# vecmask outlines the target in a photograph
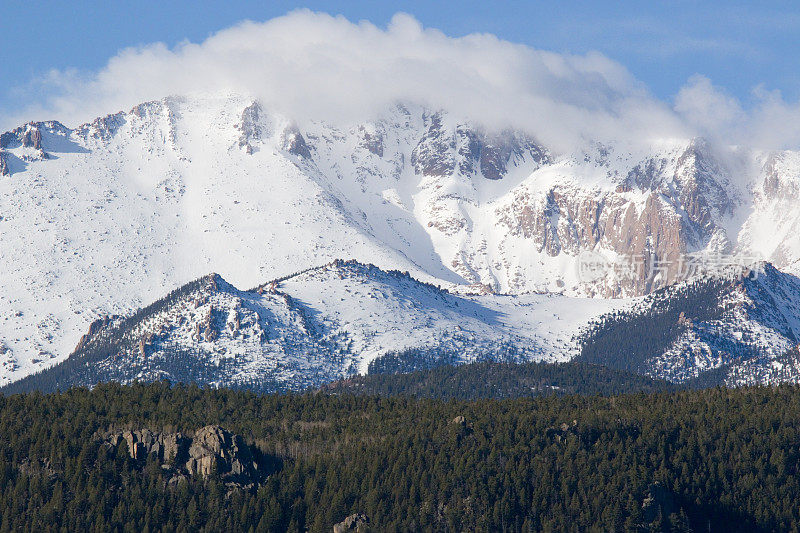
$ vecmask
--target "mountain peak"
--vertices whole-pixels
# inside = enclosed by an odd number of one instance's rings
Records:
[[[236,293],[240,292],[238,289],[229,283],[218,273],[211,273],[204,276],[199,280],[206,289],[213,292],[225,292]]]

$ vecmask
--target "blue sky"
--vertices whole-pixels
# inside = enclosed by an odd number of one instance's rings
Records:
[[[794,103],[800,95],[800,55],[795,51],[800,37],[800,9],[789,2],[745,3],[723,2],[461,2],[457,3],[352,1],[348,2],[207,2],[189,1],[83,2],[2,0],[0,23],[0,113],[11,114],[12,109],[40,98],[41,79],[51,69],[91,72],[102,68],[120,49],[160,41],[171,47],[185,40],[201,42],[211,34],[244,19],[263,21],[301,7],[343,15],[353,21],[364,19],[383,27],[398,10],[410,13],[425,26],[438,28],[451,37],[481,31],[540,49],[581,54],[594,49],[627,67],[659,99],[669,103],[691,75],[699,72],[747,106],[755,87],[781,91],[785,99]]]

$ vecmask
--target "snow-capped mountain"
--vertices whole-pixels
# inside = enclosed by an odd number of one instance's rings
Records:
[[[433,360],[446,357],[448,362],[461,363],[484,359],[511,361],[565,360],[573,356],[570,335],[591,319],[619,305],[618,301],[594,300],[588,306],[573,298],[548,294],[519,296],[455,295],[433,285],[419,282],[406,273],[387,271],[353,261],[339,261],[267,283],[247,292],[237,289],[217,274],[202,277],[127,317],[106,317],[94,322],[67,361],[19,382],[18,386],[51,390],[72,385],[93,385],[99,382],[165,379],[266,390],[307,388],[366,371],[369,364],[381,356],[409,349]]]
[[[800,270],[800,220],[795,209],[800,172],[800,155],[714,147],[700,139],[644,141],[636,146],[589,143],[572,153],[557,153],[538,142],[536,134],[548,124],[532,124],[528,132],[486,128],[462,117],[409,104],[394,106],[368,122],[333,124],[313,121],[299,124],[239,95],[195,95],[152,102],[70,129],[56,122],[30,123],[0,136],[0,300],[0,380],[15,379],[60,360],[71,352],[91,322],[103,315],[123,315],[208,272],[218,272],[238,287],[253,286],[265,279],[346,258],[409,272],[418,279],[458,291],[481,291],[510,294],[544,291],[574,296],[621,297],[643,295],[682,279],[678,260],[686,253],[735,253],[767,259],[791,273]],[[590,251],[612,260],[641,259],[642,267],[631,273],[610,269],[589,278],[581,275],[582,254]]]
[[[581,340],[582,347],[579,359],[634,371],[676,382],[737,385],[759,383],[800,382],[800,278],[779,271],[768,263],[756,269],[733,270],[713,276],[700,277],[656,292],[636,302],[629,308],[603,317],[585,331]]]

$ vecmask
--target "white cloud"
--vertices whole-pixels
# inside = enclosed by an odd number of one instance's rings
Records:
[[[0,129],[5,130],[32,119],[57,119],[71,126],[151,100],[174,94],[224,90],[246,94],[302,123],[307,119],[366,120],[397,101],[409,101],[447,110],[493,127],[517,127],[533,133],[554,150],[569,150],[586,139],[601,141],[623,140],[632,141],[701,135],[726,144],[742,144],[766,148],[800,148],[800,105],[787,103],[780,94],[756,88],[753,105],[747,109],[704,76],[694,75],[675,97],[674,108],[657,99],[620,64],[599,53],[571,55],[543,51],[502,40],[488,33],[455,38],[424,27],[410,15],[397,14],[385,29],[366,22],[353,23],[344,18],[302,10],[262,23],[246,22],[221,31],[201,43],[185,42],[171,49],[161,43],[123,50],[98,72],[54,71],[20,89],[32,95],[29,107],[15,116],[0,116]]]
[[[385,30],[367,22],[353,23],[343,18],[302,10],[262,23],[246,22],[217,33],[201,43],[184,43],[171,50],[161,43],[123,50],[98,72],[81,76],[73,72],[54,72],[43,82],[51,94],[33,103],[23,119],[56,118],[71,125],[171,94],[225,90],[248,94],[302,122],[310,118],[359,120],[397,101],[410,101],[447,109],[491,126],[512,126],[529,130],[555,149],[566,149],[585,138],[610,140],[622,137],[632,139],[687,135],[683,123],[668,106],[651,97],[645,87],[622,66],[599,53],[565,55],[541,51],[481,33],[453,39],[436,30],[423,28],[417,20],[406,14],[397,14]],[[2,126],[10,126],[11,117],[0,118]]]
[[[714,86],[708,78],[695,74],[679,92],[675,100],[675,110],[697,133],[726,143],[765,149],[797,149],[800,145],[800,104],[792,104],[785,101],[779,91],[768,91],[761,87],[756,87],[753,92],[755,103],[750,109],[744,110],[740,102],[720,88]]]
[[[711,80],[704,76],[695,75],[690,78],[685,86],[681,88],[675,99],[675,110],[681,115],[700,132],[707,136],[730,130],[734,128],[746,118],[738,100],[726,94],[720,89],[712,85]]]
[[[743,142],[749,144],[756,144],[763,147],[781,149],[797,149],[800,145],[800,103],[789,103],[785,101],[779,91],[767,91],[761,87],[757,87],[754,91],[754,96],[758,99],[758,103],[751,115],[747,130],[751,133],[752,138],[745,137]]]

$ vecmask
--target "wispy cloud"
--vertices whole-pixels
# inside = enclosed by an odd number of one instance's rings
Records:
[[[747,41],[719,35],[710,37],[707,31],[698,36],[687,28],[676,27],[676,23],[668,24],[653,16],[626,16],[579,22],[582,33],[608,36],[604,43],[606,49],[620,51],[658,60],[699,53],[721,56],[733,56],[755,60],[763,60],[767,54],[766,50]],[[734,32],[722,32],[728,35]]]
[[[749,109],[745,110],[739,101],[725,92],[722,88],[714,86],[708,78],[695,74],[676,96],[675,109],[684,121],[700,134],[729,143],[764,149],[800,149],[800,102],[787,102],[778,90],[768,90],[761,85],[753,89],[754,105]]]

